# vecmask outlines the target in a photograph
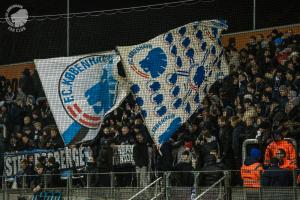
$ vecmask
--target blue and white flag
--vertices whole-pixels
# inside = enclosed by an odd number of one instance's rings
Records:
[[[180,126],[196,111],[200,104],[205,93],[214,82],[228,74],[228,68],[224,58],[224,52],[221,41],[221,32],[227,28],[226,22],[216,20],[209,20],[193,22],[180,27],[176,28],[154,38],[147,42],[132,46],[116,47],[119,53],[129,82],[137,104],[141,107],[141,112],[147,127],[153,138],[158,144],[161,144],[169,139]]]
[[[114,51],[110,52],[81,56],[53,58],[47,59],[38,59],[34,61],[42,83],[47,99],[65,145],[83,142],[91,140],[95,138],[100,129],[101,122],[103,121],[104,116],[117,107],[127,95],[129,88],[125,80],[118,76],[117,69],[117,64],[120,60],[119,56]]]

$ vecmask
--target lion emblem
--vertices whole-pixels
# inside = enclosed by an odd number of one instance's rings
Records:
[[[163,50],[161,48],[157,47],[149,51],[147,56],[143,60],[139,62],[140,66],[143,70],[145,72],[150,74],[152,78],[156,78],[163,74],[166,68],[167,64],[167,57]]]

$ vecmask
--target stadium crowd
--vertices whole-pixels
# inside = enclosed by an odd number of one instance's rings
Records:
[[[299,145],[300,114],[300,37],[291,30],[281,33],[275,29],[265,37],[261,34],[250,37],[249,41],[243,49],[236,49],[235,38],[229,38],[229,44],[225,49],[225,55],[230,67],[230,75],[212,85],[204,99],[200,108],[169,140],[160,147],[159,153],[148,133],[133,97],[129,96],[123,104],[109,115],[105,120],[97,139],[84,145],[90,147],[93,153],[87,163],[86,171],[91,173],[124,172],[137,172],[141,175],[137,180],[138,184],[144,187],[147,183],[146,176],[147,171],[206,171],[199,176],[199,184],[207,186],[212,184],[223,175],[218,170],[242,170],[241,177],[235,175],[231,184],[240,185],[244,183],[247,187],[245,171],[255,164],[255,169],[266,170],[270,167],[290,169],[297,169],[297,164],[299,157],[296,153],[299,146],[293,146],[290,141],[283,138],[292,138]],[[63,147],[63,142],[59,134],[49,107],[46,100],[36,101],[44,96],[36,70],[25,70],[17,91],[13,91],[9,81],[2,76],[0,82],[0,99],[1,105],[0,122],[6,125],[8,131],[3,143],[6,151],[19,151],[40,148],[50,149]],[[112,153],[115,145],[130,145],[134,145],[133,154],[135,165],[112,166]],[[41,161],[35,168],[28,160],[24,160],[24,174],[58,173],[58,166],[52,158],[47,161]],[[176,173],[172,179],[174,184],[180,186],[193,186],[193,175]],[[109,186],[111,182],[109,175],[97,175],[92,178],[92,186]],[[258,139],[258,144],[249,147],[246,162],[242,162],[242,144],[247,139]],[[131,173],[125,173],[117,177],[117,185],[122,186],[128,185],[132,182]],[[27,183],[35,189],[41,180],[34,179]],[[265,173],[264,180],[264,185],[270,185],[270,173]]]

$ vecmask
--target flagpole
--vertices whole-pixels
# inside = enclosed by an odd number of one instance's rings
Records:
[[[256,28],[256,0],[253,0],[253,30],[257,29]]]
[[[69,33],[70,29],[69,31],[70,25],[70,21],[69,23],[70,15],[69,17],[70,12],[69,5],[69,0],[67,0],[67,36],[66,41],[67,39],[66,44],[66,53],[68,57],[69,55]]]

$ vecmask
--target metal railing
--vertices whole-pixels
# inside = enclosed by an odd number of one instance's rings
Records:
[[[217,186],[219,183],[221,187],[221,184],[220,183],[225,180],[226,176],[224,176],[216,182],[211,186],[204,191],[193,200],[197,200],[203,198],[204,196],[205,195],[209,192],[216,186]],[[219,194],[218,193],[218,198],[216,199],[222,199],[219,197],[223,197],[223,195],[219,195],[221,194],[221,189]]]
[[[141,194],[153,185],[155,184],[155,192],[156,190],[155,195],[153,198],[150,199],[154,199],[158,197],[161,193],[161,191],[158,195],[157,192],[157,183],[163,179],[164,178],[160,177],[154,181],[141,190],[130,198],[128,199],[131,200],[132,200],[139,196]]]
[[[222,199],[226,200],[233,199],[246,199],[251,197],[255,197],[254,199],[277,199],[285,194],[286,198],[296,200],[299,196],[300,188],[297,184],[297,176],[300,171],[295,171],[291,178],[293,179],[290,185],[277,187],[266,186],[262,184],[260,188],[244,188],[241,184],[233,185],[231,180],[237,178],[240,173],[239,171],[217,171],[205,172],[201,171],[179,172],[169,172],[148,172],[147,175],[151,179],[150,183],[143,187],[139,187],[137,178],[138,174],[134,172],[119,172],[87,174],[78,174],[78,176],[69,176],[64,178],[60,178],[61,184],[57,185],[53,184],[49,185],[49,178],[51,181],[54,175],[49,175],[45,174],[42,179],[43,185],[40,192],[55,193],[62,193],[62,200],[71,199],[105,199],[109,200],[116,199],[162,199],[166,200],[181,199]],[[33,186],[29,184],[29,180],[38,176],[20,176],[18,177],[2,177],[2,187],[0,191],[0,200],[18,200],[18,198],[31,199],[35,193],[33,191]],[[204,175],[211,178],[219,172],[223,175],[210,185],[204,183],[202,178]],[[187,174],[192,174],[194,179],[187,183],[184,178],[190,176]],[[93,184],[93,177],[97,177],[100,184]],[[105,180],[109,182],[107,185],[104,184]],[[126,178],[132,178],[130,181]],[[119,183],[123,181],[123,185]],[[178,183],[177,181],[183,181]],[[177,177],[182,178],[182,180]]]

